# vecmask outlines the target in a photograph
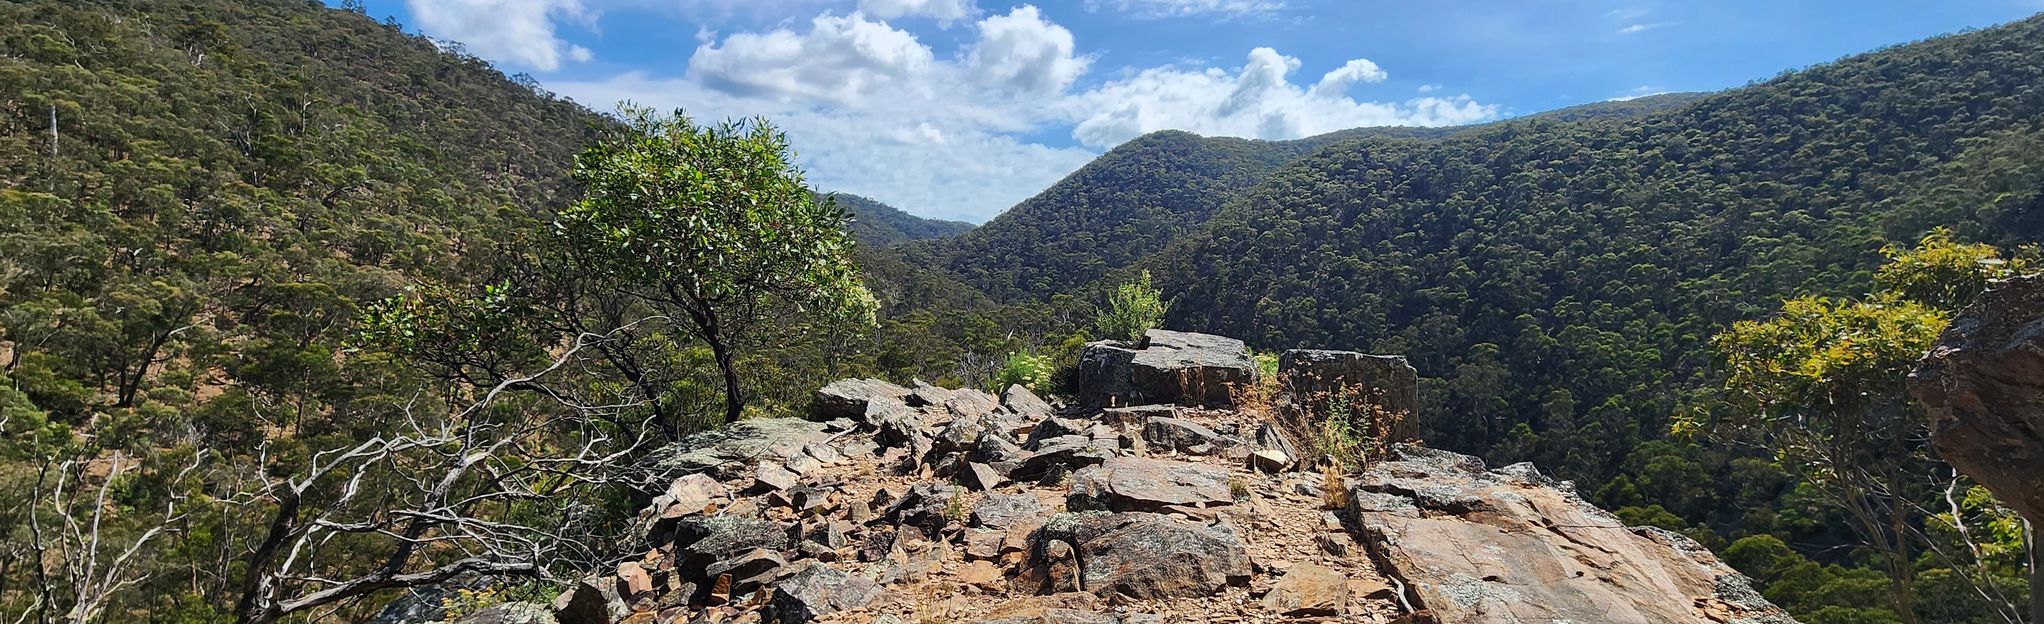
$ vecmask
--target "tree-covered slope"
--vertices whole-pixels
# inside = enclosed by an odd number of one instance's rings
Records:
[[[829,193],[828,196],[849,212],[853,219],[850,230],[859,242],[876,247],[886,247],[906,242],[951,237],[973,229],[973,224],[963,222],[922,218],[870,198],[844,193]]]
[[[2038,242],[2038,129],[2044,117],[2044,17],[1887,49],[1721,93],[1635,121],[1582,124],[1537,119],[1478,128],[1426,143],[1364,140],[1331,147],[1288,166],[1220,210],[1203,231],[1153,260],[1161,283],[1178,295],[1170,322],[1181,327],[1242,336],[1267,349],[1321,344],[1409,355],[1427,378],[1434,442],[1512,460],[1527,459],[1595,484],[1622,470],[1637,475],[1640,440],[1658,437],[1674,410],[1713,405],[1695,395],[1713,375],[1706,339],[1732,321],[1767,314],[1787,294],[1865,292],[1884,243],[1912,241],[1931,226],[1950,225],[1968,237],[2004,245]],[[1676,497],[1699,515],[1731,523],[1748,510],[1772,514],[1771,502],[1746,510],[1705,493]]]
[[[1127,142],[975,230],[947,240],[907,247],[913,261],[942,268],[1000,301],[1039,300],[1080,289],[1159,250],[1199,228],[1220,206],[1288,163],[1327,147],[1357,140],[1432,140],[1491,126],[1540,119],[1575,121],[1623,119],[1680,108],[1701,94],[1665,94],[1626,101],[1590,103],[1494,124],[1457,128],[1388,127],[1355,128],[1289,141],[1267,141],[1222,137],[1204,137],[1181,131],[1160,131]]]

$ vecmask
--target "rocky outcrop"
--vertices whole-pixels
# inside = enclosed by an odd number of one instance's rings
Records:
[[[2044,523],[2044,274],[1999,281],[1982,298],[1956,317],[1910,378],[1910,389],[1923,402],[1931,424],[1932,440],[1944,460],[1985,487],[2033,523]]]
[[[1257,370],[1246,344],[1238,340],[1214,335],[1150,329],[1141,343],[1134,345],[1113,341],[1089,343],[1082,350],[1077,380],[1082,401],[1093,406],[1162,403],[1219,408],[1233,406],[1233,394],[1237,388],[1255,383]]]
[[[504,617],[551,616],[561,624],[987,622],[1090,623],[1336,621],[1368,622],[1611,621],[1783,621],[1709,554],[1671,533],[1627,528],[1524,465],[1488,472],[1474,459],[1411,447],[1348,483],[1300,463],[1306,448],[1262,413],[1199,406],[1219,397],[1203,389],[1255,378],[1241,343],[1211,336],[1153,331],[1143,345],[1096,352],[1095,363],[1119,361],[1126,391],[1116,407],[1064,408],[1018,386],[999,393],[872,380],[844,380],[819,390],[811,419],[751,419],[691,437],[652,455],[639,518],[643,549],[566,588],[548,610],[528,605]],[[1345,515],[1326,510],[1327,492],[1347,493],[1356,503]],[[1322,370],[1357,371],[1368,358],[1294,358],[1299,362],[1350,362]],[[1190,383],[1155,385],[1162,370]]]
[[[1406,599],[1438,621],[1465,624],[1567,621],[1624,624],[1785,623],[1793,621],[1750,588],[1746,579],[1691,539],[1656,528],[1627,527],[1614,516],[1583,501],[1567,484],[1555,484],[1524,463],[1491,472],[1478,458],[1406,445],[1395,445],[1392,459],[1367,469],[1351,492],[1346,517],[1373,557],[1408,589]]]
[[[1286,409],[1296,412],[1303,422],[1316,422],[1329,416],[1335,401],[1364,401],[1378,409],[1372,416],[1391,419],[1387,429],[1391,441],[1417,440],[1419,429],[1417,372],[1403,356],[1371,355],[1346,351],[1310,350],[1289,350],[1280,355],[1278,372],[1285,391],[1279,402]]]

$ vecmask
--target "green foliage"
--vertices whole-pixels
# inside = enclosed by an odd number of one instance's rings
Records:
[[[1009,354],[996,377],[991,391],[998,393],[1011,386],[1019,385],[1036,391],[1048,381],[1052,372],[1052,363],[1050,359],[1025,350]]]
[[[1162,298],[1161,292],[1153,286],[1149,271],[1142,271],[1136,278],[1119,286],[1108,296],[1106,309],[1101,310],[1095,321],[1095,328],[1103,337],[1134,342],[1141,341],[1148,330],[1157,328],[1171,304]]]
[[[577,156],[574,177],[584,188],[584,197],[561,212],[555,225],[564,267],[573,267],[562,291],[592,290],[597,298],[643,303],[653,318],[663,318],[709,346],[723,378],[726,422],[741,417],[746,402],[736,356],[744,341],[778,320],[809,319],[861,328],[874,326],[877,302],[859,278],[845,212],[831,201],[820,201],[804,184],[784,134],[762,119],[701,126],[680,113],[665,117],[648,109],[625,106],[625,127]],[[570,305],[581,297],[567,294]]]
[[[860,244],[878,247],[888,247],[908,242],[946,238],[971,230],[974,226],[969,223],[921,218],[866,197],[844,193],[831,193],[827,197],[819,198],[819,202],[833,202],[845,208],[851,218],[847,229]]]
[[[1987,289],[1990,281],[2020,274],[2028,270],[2030,263],[2023,259],[2004,259],[1999,249],[1987,244],[1964,244],[1953,241],[1951,229],[1938,228],[1925,235],[1915,249],[1891,245],[1882,250],[1888,261],[1876,272],[1876,281],[1885,290],[1905,299],[1941,310],[1957,311],[1969,304]]]

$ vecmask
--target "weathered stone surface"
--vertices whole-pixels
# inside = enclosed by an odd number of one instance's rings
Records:
[[[767,621],[777,621],[783,624],[803,624],[823,616],[864,606],[880,596],[883,591],[871,580],[846,573],[823,564],[812,564],[797,571],[776,583],[766,609]]]
[[[1630,528],[1524,465],[1488,472],[1477,458],[1401,444],[1393,446],[1391,460],[1371,465],[1351,492],[1347,516],[1378,563],[1407,584],[1413,602],[1424,605],[1438,621],[1474,624],[1565,621],[1621,624],[1737,622],[1782,624],[1794,621],[1752,590],[1745,579],[1695,542],[1660,529]]]
[[[1069,609],[1049,608],[1032,615],[981,620],[977,624],[1125,624],[1117,615]]]
[[[1932,437],[1941,457],[1971,478],[1979,482],[2034,524],[2044,525],[2044,274],[2000,281],[1956,317],[1910,378],[1910,389],[1923,402],[1932,425]]]
[[[1117,427],[1140,428],[1150,419],[1159,417],[1172,418],[1179,416],[1179,408],[1174,405],[1138,405],[1138,406],[1103,408],[1097,418],[1100,422]]]
[[[959,471],[958,480],[962,485],[977,491],[987,491],[995,489],[1006,482],[1006,478],[989,465],[975,462],[966,463],[963,470]]]
[[[616,568],[616,576],[618,580],[620,593],[624,598],[633,599],[647,597],[653,592],[654,588],[651,576],[639,562],[627,561],[619,564]]]
[[[1054,407],[1023,385],[1010,385],[1001,395],[1001,405],[1017,416],[1032,421],[1040,420],[1052,416],[1056,413]]]
[[[1199,464],[1150,458],[1118,457],[1105,460],[1102,464],[1082,469],[1073,475],[1066,506],[1071,510],[1158,511],[1167,506],[1203,507],[1232,504],[1227,472],[1219,468]]]
[[[1067,474],[1085,467],[1098,464],[1118,454],[1114,451],[1094,444],[1091,438],[1073,435],[1045,440],[1035,452],[1022,459],[1009,475],[1015,481],[1038,481],[1049,475],[1055,474],[1061,471]]]
[[[1280,355],[1278,374],[1285,382],[1286,393],[1280,399],[1281,408],[1302,413],[1303,422],[1315,422],[1328,417],[1331,401],[1360,398],[1381,409],[1384,414],[1393,419],[1389,432],[1391,441],[1406,441],[1416,439],[1419,433],[1417,372],[1403,356],[1371,355],[1346,351],[1308,350],[1289,350]],[[1360,397],[1347,396],[1346,393],[1359,393]]]
[[[1237,535],[1224,525],[1203,525],[1158,514],[1137,512],[1108,514],[1088,513],[1061,515],[1045,525],[1041,532],[1053,538],[1068,530],[1078,552],[1083,590],[1106,596],[1117,594],[1138,599],[1208,596],[1232,581],[1246,579],[1251,573],[1249,556]]]
[[[848,418],[863,422],[870,422],[867,417],[870,406],[876,401],[905,402],[910,393],[909,389],[879,379],[846,379],[830,383],[817,391],[813,413],[817,420],[829,420],[837,418]]]
[[[1048,514],[1052,507],[1044,507],[1041,501],[1025,493],[994,493],[979,500],[979,505],[973,506],[973,526],[991,526],[991,528],[1005,528],[1013,524]]]
[[[1085,592],[1066,592],[1044,595],[1024,596],[1013,599],[994,607],[979,624],[1031,624],[1056,623],[1064,620],[1050,619],[1070,617],[1073,612],[1092,613],[1100,601],[1098,597]]]
[[[1254,446],[1258,453],[1251,453],[1252,466],[1271,472],[1279,472],[1291,467],[1301,458],[1299,449],[1286,434],[1271,423],[1265,422],[1258,426],[1253,436]],[[1267,465],[1257,464],[1258,460],[1269,464]]]
[[[1233,406],[1233,387],[1255,384],[1257,369],[1249,350],[1241,340],[1214,335],[1151,329],[1146,333],[1143,347],[1137,351],[1131,361],[1131,384],[1137,394],[1148,402],[1174,402],[1181,405],[1213,407]]]
[[[706,475],[698,473],[685,475],[674,480],[669,486],[664,494],[664,500],[657,497],[655,507],[661,509],[664,518],[677,518],[702,513],[714,506],[728,501],[730,494],[728,489],[721,483]]]
[[[629,608],[620,594],[617,580],[608,576],[599,575],[584,578],[556,598],[552,606],[555,617],[560,624],[610,624],[629,613]]]
[[[1045,515],[1050,510],[1035,497],[1025,494],[992,494],[983,498],[973,510],[971,516],[972,523],[976,526],[1004,528],[1023,521]]]
[[[453,621],[452,624],[556,624],[558,620],[547,606],[526,602],[508,602],[487,607]]]
[[[1082,349],[1076,373],[1076,382],[1080,401],[1089,406],[1130,405],[1134,390],[1131,384],[1132,372],[1132,362],[1136,352],[1131,344],[1115,340],[1088,342]]]
[[[766,463],[760,465],[754,475],[755,480],[752,490],[759,492],[768,492],[786,490],[796,487],[800,482],[800,476],[793,471],[776,464]]]
[[[823,441],[829,437],[824,424],[795,418],[757,418],[743,420],[696,434],[652,452],[647,460],[659,483],[668,483],[683,474],[708,472],[722,479],[729,479],[753,464],[762,462],[779,463],[803,452],[803,447]]]
[[[1143,438],[1153,451],[1160,450],[1176,451],[1191,454],[1204,455],[1213,453],[1223,448],[1237,444],[1237,440],[1223,436],[1204,426],[1188,420],[1166,417],[1149,417],[1143,428]]]
[[[731,559],[747,551],[757,548],[780,550],[788,547],[787,528],[777,523],[762,519],[728,516],[698,517],[685,518],[678,523],[675,529],[678,567],[681,573],[690,580],[700,581],[709,579],[701,574],[702,570],[715,563]]]
[[[958,488],[942,482],[926,481],[914,485],[900,499],[889,506],[886,517],[899,526],[918,529],[925,535],[934,539],[942,528],[952,520],[954,500],[959,494]]]
[[[1348,579],[1338,571],[1322,566],[1308,563],[1289,567],[1264,598],[1265,607],[1274,612],[1295,616],[1313,616],[1336,615],[1342,611],[1349,597]]]
[[[714,579],[727,575],[733,580],[728,588],[733,596],[743,596],[763,587],[777,578],[788,565],[787,560],[777,551],[761,548],[754,548],[729,559],[711,564],[704,569],[704,577]]]

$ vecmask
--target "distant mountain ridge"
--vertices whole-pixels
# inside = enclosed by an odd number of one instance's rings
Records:
[[[870,245],[886,247],[912,241],[936,239],[958,235],[974,228],[973,223],[923,218],[870,198],[841,192],[818,193],[820,197],[833,199],[848,211],[854,219],[849,229],[860,242]]]
[[[1629,118],[1677,109],[1703,96],[1692,92],[1586,104],[1483,125],[1458,127],[1366,127],[1283,141],[1201,136],[1177,130],[1155,132],[1124,143],[976,229],[953,238],[903,246],[911,261],[942,269],[1000,301],[1041,300],[1085,286],[1158,251],[1204,224],[1222,205],[1287,164],[1331,146],[1359,140],[1430,141],[1493,126],[1547,121],[1586,122]]]

